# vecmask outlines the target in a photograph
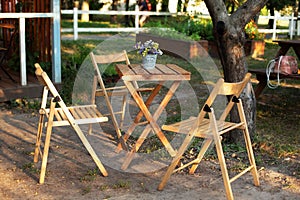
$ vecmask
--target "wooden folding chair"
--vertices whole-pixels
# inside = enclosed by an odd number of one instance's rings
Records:
[[[90,124],[94,123],[107,122],[108,118],[103,116],[97,109],[96,104],[67,107],[50,79],[46,73],[42,69],[39,64],[35,64],[36,69],[35,73],[38,79],[44,86],[41,105],[37,136],[34,157],[34,162],[38,162],[39,154],[42,158],[42,162],[39,183],[44,183],[49,148],[50,146],[50,140],[53,127],[62,126],[72,126],[75,131],[83,144],[93,159],[95,163],[103,175],[104,176],[108,176],[107,172],[85,136],[79,126],[81,124]],[[46,128],[46,135],[44,143],[44,148],[42,153],[41,146],[42,141],[43,126],[47,127]],[[49,91],[52,96],[49,108],[46,108],[47,104],[48,97]],[[47,117],[48,121],[44,123],[44,118]],[[58,105],[57,109],[56,107],[57,103]]]
[[[251,172],[253,177],[255,186],[259,186],[259,180],[252,147],[242,103],[239,97],[244,88],[249,81],[251,74],[247,73],[243,81],[236,83],[226,83],[222,78],[218,81],[200,112],[198,117],[192,117],[186,120],[169,125],[162,125],[162,130],[186,134],[186,136],[176,155],[173,159],[167,170],[167,171],[158,187],[158,190],[163,190],[172,173],[192,165],[189,172],[190,174],[194,173],[208,148],[213,141],[215,145],[225,187],[227,199],[233,199],[233,196],[231,187],[231,183],[244,174],[249,171]],[[249,162],[248,167],[229,180],[229,177],[224,156],[221,142],[223,133],[224,134],[234,129],[240,129],[243,131]],[[201,149],[197,157],[192,161],[185,164],[180,167],[177,166],[188,147],[194,137],[204,138]],[[231,98],[218,119],[216,118],[213,105],[218,95],[224,95]],[[237,105],[240,122],[235,123],[226,121],[227,117],[234,105]]]
[[[102,65],[121,62],[125,62],[128,66],[130,63],[125,49],[123,52],[106,55],[96,55],[92,52],[89,54],[95,71],[93,85],[91,104],[95,104],[95,96],[103,96],[105,99],[106,105],[108,109],[108,113],[102,115],[106,116],[110,116],[117,135],[118,139],[124,150],[128,150],[127,149],[126,145],[122,137],[121,130],[123,126],[124,121],[126,104],[127,100],[128,91],[125,85],[121,86],[110,87],[106,87],[102,78],[101,71],[98,65]],[[111,102],[110,97],[117,96],[123,97],[122,102],[121,110],[117,111],[114,111]],[[139,92],[145,92],[150,91],[154,88],[139,88],[138,84],[135,81],[135,86]],[[120,115],[120,125],[117,120],[116,115]]]

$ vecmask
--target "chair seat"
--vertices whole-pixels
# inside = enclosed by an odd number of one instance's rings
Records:
[[[107,95],[110,96],[123,96],[127,94],[128,94],[128,88],[127,90],[126,86],[117,86],[119,87],[114,87],[106,88]],[[155,88],[138,88],[137,91],[140,92],[150,92]],[[104,91],[101,89],[97,89],[96,92],[95,96],[104,96]]]
[[[128,91],[124,85],[124,87],[120,86],[122,87],[114,88],[106,88],[106,92],[108,96],[123,96],[127,94],[128,92]],[[101,89],[97,89],[95,95],[96,96],[104,96],[104,91]]]
[[[2,47],[0,47],[0,51],[7,51],[9,49]]]
[[[68,107],[68,109],[72,115],[75,121],[78,125],[83,124],[87,124],[103,122],[107,122],[108,118],[103,116],[97,109],[96,105],[86,105],[84,106],[74,106]],[[53,122],[53,126],[64,126],[69,125],[69,122],[62,108],[55,108],[54,115],[56,120]],[[40,114],[45,114],[48,116],[50,109],[41,109]]]
[[[168,125],[163,125],[162,128],[163,130],[168,131],[186,134],[188,134],[191,129],[196,121],[197,117],[190,117],[189,119],[183,120],[183,121]],[[212,138],[213,136],[211,129],[212,130],[211,126],[209,122],[209,119],[203,119],[201,123],[196,130],[195,137],[208,138]],[[237,123],[228,122],[224,121],[217,121],[218,132],[219,134],[220,135],[236,128],[244,129],[244,124],[243,122]]]
[[[0,23],[0,27],[2,28],[13,29],[15,28],[15,25],[14,24],[4,23]]]

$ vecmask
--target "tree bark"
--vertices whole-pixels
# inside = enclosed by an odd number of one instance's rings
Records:
[[[269,29],[273,29],[274,19],[269,19],[268,23],[268,27]],[[275,11],[273,7],[271,10],[270,8],[270,14],[271,16],[275,16]]]
[[[247,23],[260,11],[262,7],[266,4],[267,0],[248,0],[235,11],[229,15],[223,0],[218,0],[212,1],[208,0],[204,0],[208,9],[213,22],[213,32],[217,43],[219,55],[224,73],[224,78],[226,82],[238,82],[242,80],[247,72],[248,71],[247,66],[246,58],[244,50],[245,39],[244,28]],[[246,118],[247,118],[250,135],[253,136],[255,132],[256,112],[256,102],[251,83],[247,85],[241,96],[243,102]],[[243,135],[233,132],[229,138],[238,144],[242,141]],[[238,120],[238,115],[236,107],[230,114],[230,118],[233,122]]]
[[[114,23],[113,24],[117,23],[117,16],[115,15],[111,15],[110,18],[110,23]],[[113,0],[112,5],[112,10],[117,11],[118,0],[117,2],[117,0]]]

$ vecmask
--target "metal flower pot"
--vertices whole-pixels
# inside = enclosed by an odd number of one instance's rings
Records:
[[[146,69],[154,69],[155,67],[156,62],[157,58],[157,55],[155,54],[147,54],[149,55],[144,56],[142,60],[142,66]]]

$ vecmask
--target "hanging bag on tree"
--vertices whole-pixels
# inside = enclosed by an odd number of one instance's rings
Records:
[[[270,61],[269,62],[266,69],[267,80],[267,84],[269,88],[273,89],[277,88],[280,84],[280,74],[288,75],[293,74],[297,74],[298,72],[298,66],[296,58],[292,56],[280,56],[280,57],[273,59]],[[270,83],[270,77],[271,73],[277,73],[277,83],[275,84]]]

